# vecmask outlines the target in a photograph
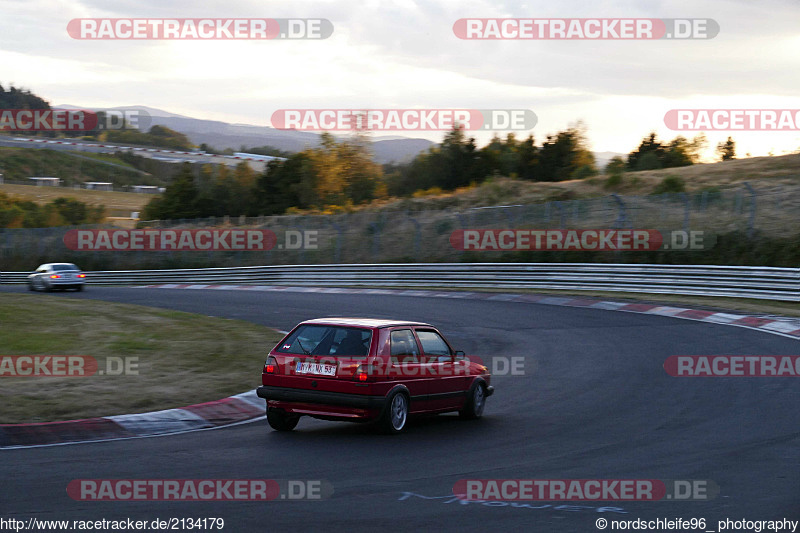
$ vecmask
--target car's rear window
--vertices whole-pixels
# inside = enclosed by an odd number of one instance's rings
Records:
[[[76,270],[80,270],[76,265],[72,264],[54,264],[51,268],[55,271],[63,271]]]
[[[328,356],[337,357],[364,357],[368,355],[373,332],[369,329],[339,326],[315,325],[302,325],[276,348],[276,352],[291,354]]]

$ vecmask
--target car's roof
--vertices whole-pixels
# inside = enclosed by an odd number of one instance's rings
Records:
[[[61,263],[58,262],[54,263],[47,263],[40,265],[40,267],[53,266],[68,266],[78,268],[77,266],[72,263]]]
[[[317,324],[334,325],[358,327],[376,328],[380,328],[405,325],[414,326],[420,326],[433,327],[429,324],[419,322],[387,319],[365,318],[343,317],[328,317],[309,320],[302,323],[307,324]]]

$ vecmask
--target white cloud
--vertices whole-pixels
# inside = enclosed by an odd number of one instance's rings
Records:
[[[0,60],[4,66],[1,83],[25,86],[52,102],[91,106],[143,104],[201,118],[265,124],[273,111],[283,108],[323,107],[424,108],[531,108],[540,119],[534,132],[538,140],[580,118],[586,122],[595,150],[629,151],[650,129],[674,137],[663,125],[663,114],[669,108],[708,107],[800,107],[796,89],[800,84],[798,19],[800,4],[787,0],[767,0],[757,3],[741,0],[674,0],[651,3],[621,0],[542,2],[372,0],[281,2],[237,0],[211,5],[181,0],[166,3],[154,0],[98,1],[0,0],[4,15],[0,23]],[[81,17],[327,17],[334,25],[334,36],[324,41],[209,41],[83,41],[71,39],[65,30],[69,20]],[[722,29],[715,39],[684,41],[464,41],[453,35],[452,24],[461,17],[611,17],[704,17],[716,20]],[[798,137],[794,132],[735,135],[741,152],[764,153],[798,148]],[[441,133],[419,135],[439,141]],[[478,140],[485,143],[489,134],[479,134]]]

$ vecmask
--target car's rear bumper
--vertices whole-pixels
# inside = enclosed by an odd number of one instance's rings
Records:
[[[268,401],[273,401],[332,406],[371,410],[382,410],[386,401],[385,396],[375,396],[345,393],[309,390],[269,386],[262,386],[257,389],[257,395]]]
[[[85,284],[85,278],[50,279],[46,279],[38,278],[43,284],[55,287],[58,286],[76,286]],[[37,281],[33,278],[29,278],[28,281],[31,282]]]

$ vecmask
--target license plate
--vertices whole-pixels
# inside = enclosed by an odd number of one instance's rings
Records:
[[[329,376],[336,376],[336,365],[302,362],[297,364],[296,371],[297,374],[309,374]]]

